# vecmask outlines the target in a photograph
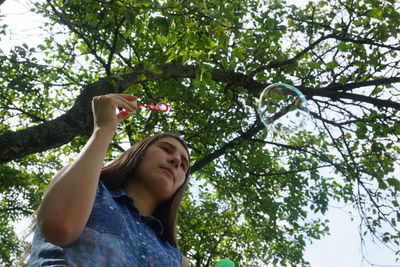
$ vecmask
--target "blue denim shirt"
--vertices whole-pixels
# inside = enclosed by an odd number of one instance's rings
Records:
[[[137,267],[149,266],[176,267],[181,266],[182,255],[178,249],[173,247],[168,241],[159,239],[163,229],[161,221],[152,216],[141,216],[132,199],[121,189],[109,191],[100,180],[99,182],[92,211],[84,230],[76,241],[66,246],[57,246],[45,240],[37,227],[34,236],[28,266],[33,267],[59,265],[64,265],[76,267],[115,267],[122,266]]]

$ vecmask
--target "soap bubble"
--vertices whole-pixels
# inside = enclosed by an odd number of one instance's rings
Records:
[[[264,89],[260,96],[258,106],[258,112],[262,121],[267,128],[268,129],[273,132],[282,135],[291,135],[303,129],[311,117],[309,113],[307,100],[300,90],[290,85],[282,83],[274,83]]]

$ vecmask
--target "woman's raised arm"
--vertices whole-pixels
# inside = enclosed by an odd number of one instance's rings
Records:
[[[45,194],[37,212],[38,226],[44,238],[50,242],[61,246],[70,244],[77,239],[83,230],[86,224],[93,206],[99,177],[100,173],[108,147],[115,133],[118,123],[125,119],[129,115],[125,112],[121,112],[116,115],[116,108],[123,108],[133,113],[138,108],[135,104],[137,97],[135,96],[119,94],[109,94],[111,95],[98,96],[93,98],[92,105],[94,120],[94,130],[90,138],[74,162],[60,170],[55,176],[51,184]]]

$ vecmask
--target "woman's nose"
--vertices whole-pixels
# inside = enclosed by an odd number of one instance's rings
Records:
[[[178,166],[179,166],[180,162],[180,160],[179,155],[173,155],[173,157],[171,161],[172,161],[172,162],[175,167]]]

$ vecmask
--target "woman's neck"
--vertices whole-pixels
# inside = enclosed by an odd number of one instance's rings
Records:
[[[125,184],[123,188],[123,189],[127,195],[133,199],[136,207],[139,211],[140,215],[144,216],[148,216],[152,215],[156,208],[158,204],[156,200],[153,195],[144,188],[141,184],[137,183],[136,184],[134,180],[128,180]]]

